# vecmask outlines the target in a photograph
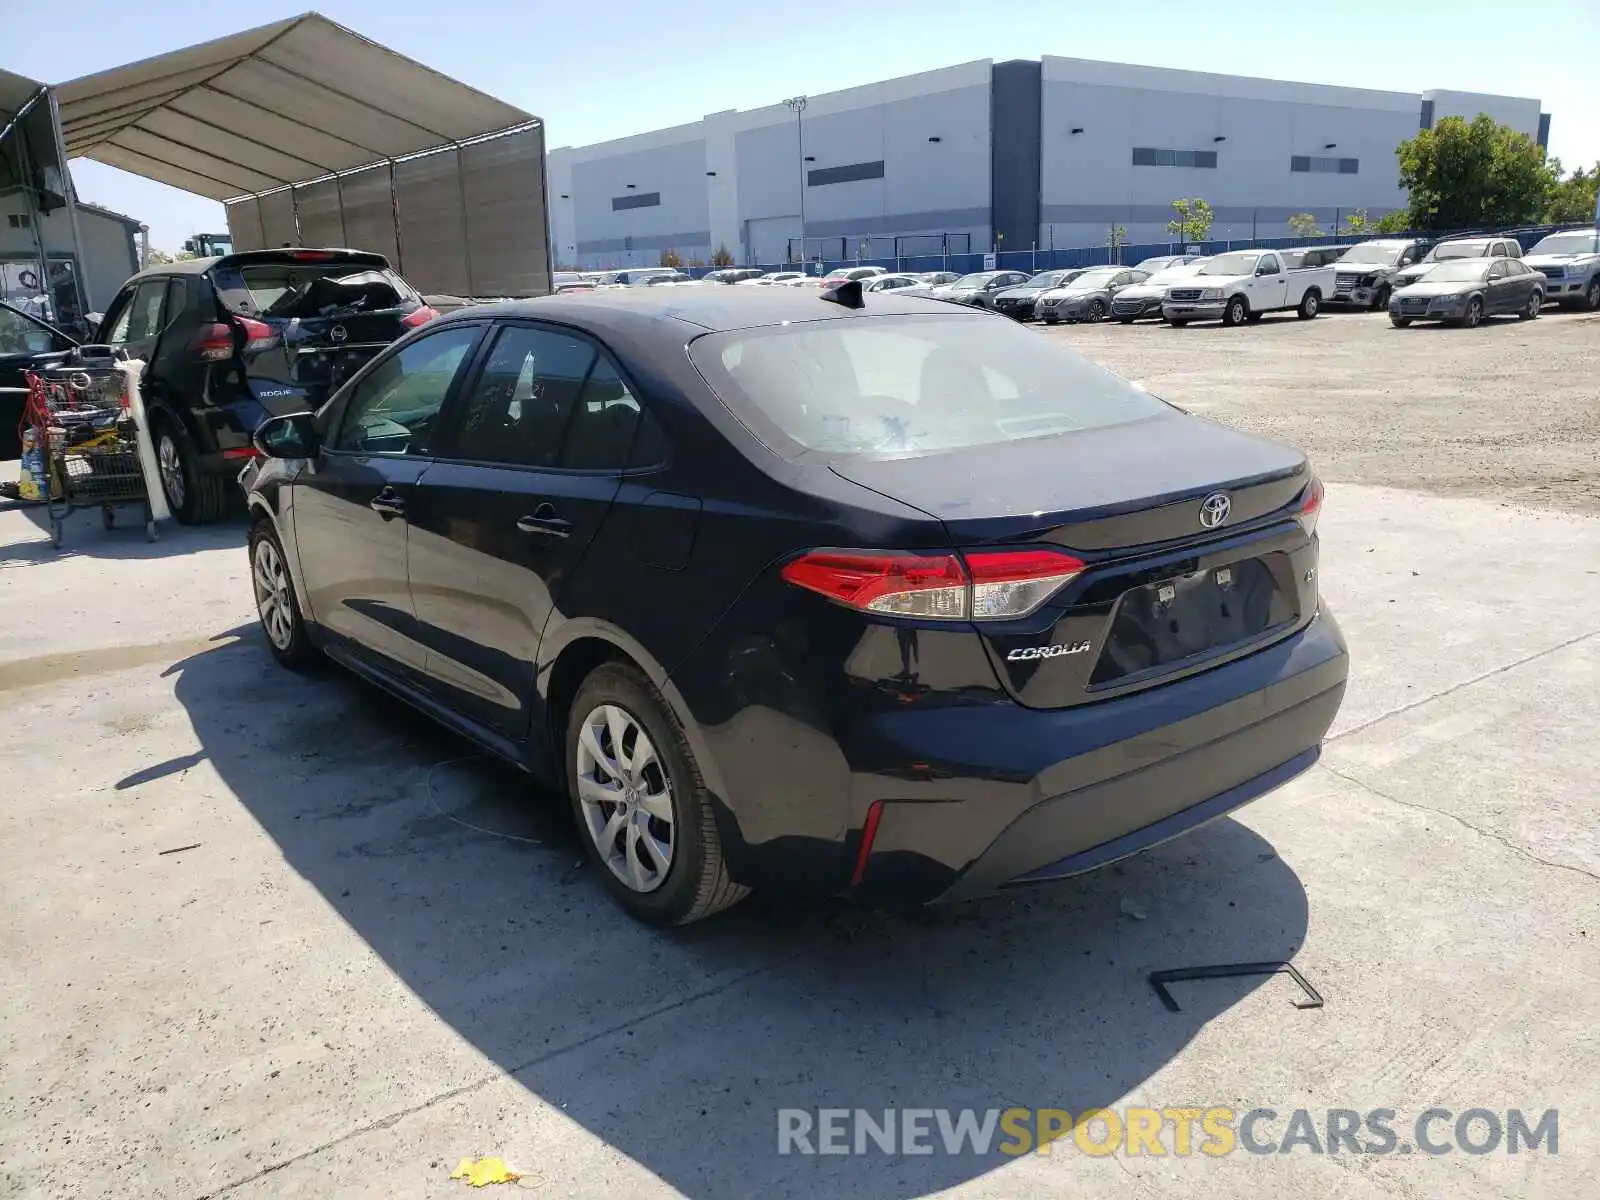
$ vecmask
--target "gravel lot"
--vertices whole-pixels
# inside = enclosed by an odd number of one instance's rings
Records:
[[[1551,509],[1600,514],[1600,316],[1549,310],[1535,323],[1499,317],[1472,331],[1425,325],[1395,330],[1384,314],[1329,312],[1309,323],[1278,313],[1236,332],[1210,323],[1178,329],[1150,322],[1057,327],[1046,335],[1064,338],[1082,353],[1191,411],[1298,446],[1308,452],[1325,479],[1508,500]]]

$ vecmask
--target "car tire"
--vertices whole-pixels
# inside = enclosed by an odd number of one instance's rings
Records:
[[[1484,304],[1482,298],[1474,296],[1468,303],[1465,314],[1461,320],[1462,327],[1475,328],[1482,322],[1484,315]]]
[[[1082,320],[1089,323],[1100,323],[1104,318],[1107,311],[1105,303],[1098,299],[1094,299],[1086,307]]]
[[[303,615],[299,608],[283,545],[269,521],[263,517],[252,525],[248,541],[249,562],[258,618],[272,654],[280,664],[292,670],[303,671],[317,662],[321,656],[311,642]]]
[[[1520,319],[1527,320],[1537,319],[1541,313],[1544,301],[1543,294],[1536,289],[1530,296],[1522,312],[1518,314]]]
[[[1301,301],[1296,310],[1297,317],[1302,320],[1314,319],[1319,313],[1321,308],[1321,294],[1315,289],[1309,289],[1303,296]]]
[[[1412,323],[1412,318],[1406,317],[1391,313],[1390,316],[1391,323],[1394,327],[1403,329],[1409,327]]]
[[[1229,300],[1222,316],[1222,325],[1229,327],[1236,327],[1244,324],[1249,315],[1249,309],[1247,301],[1241,296],[1235,296]]]
[[[1391,288],[1388,284],[1384,284],[1375,292],[1370,308],[1375,311],[1381,311],[1387,309],[1391,293]]]
[[[202,472],[191,440],[175,418],[162,417],[153,422],[155,449],[161,485],[168,507],[181,524],[194,525],[215,521],[224,515],[228,501],[228,482],[224,477]]]
[[[1596,275],[1589,283],[1583,295],[1582,307],[1590,311],[1600,311],[1600,275]]]
[[[659,926],[683,925],[703,919],[740,901],[750,890],[728,876],[710,794],[677,717],[649,680],[631,665],[609,661],[595,669],[580,685],[569,712],[564,758],[570,803],[583,845],[604,886],[619,906],[641,922]],[[640,735],[649,740],[650,759],[635,771]],[[668,837],[663,868],[661,835]],[[606,792],[615,792],[616,800],[606,801]]]

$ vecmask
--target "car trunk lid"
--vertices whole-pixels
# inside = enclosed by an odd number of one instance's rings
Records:
[[[953,545],[965,553],[998,548],[1053,548],[1080,561],[1084,569],[1037,610],[1023,618],[972,622],[1012,697],[1032,707],[1064,707],[1158,684],[1231,654],[1244,653],[1295,627],[1315,611],[1315,545],[1295,515],[1313,482],[1303,454],[1200,420],[1174,414],[1053,437],[1027,438],[938,455],[909,458],[843,458],[831,465],[839,476],[927,512],[943,521]]]

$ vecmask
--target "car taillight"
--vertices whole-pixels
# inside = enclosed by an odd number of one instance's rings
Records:
[[[312,250],[297,250],[289,253],[288,258],[294,261],[305,262],[324,262],[332,260],[340,256],[335,252]]]
[[[1304,495],[1295,517],[1309,538],[1315,531],[1324,497],[1324,487],[1319,479],[1313,478]]]
[[[252,352],[267,349],[277,342],[277,333],[272,327],[263,322],[244,317],[237,317],[237,322],[245,332],[246,337],[245,352]]]
[[[234,327],[227,322],[215,322],[201,326],[190,343],[190,349],[199,360],[209,362],[226,361],[234,355]],[[270,325],[249,318],[237,317],[233,318],[245,334],[244,351],[257,351],[268,348],[276,342],[277,335]]]
[[[201,361],[225,361],[231,358],[234,352],[232,328],[227,324],[219,322],[201,326],[190,343],[191,350]]]
[[[831,550],[810,552],[783,567],[783,579],[857,610],[887,615],[940,620],[996,620],[1026,616],[1085,568],[1083,562],[1067,554],[1045,550],[985,551],[930,556],[880,551]]]
[[[409,328],[417,328],[438,317],[439,313],[429,306],[423,305],[414,311],[400,318],[400,325]]]

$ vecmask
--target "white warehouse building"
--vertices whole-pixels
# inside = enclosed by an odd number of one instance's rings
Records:
[[[1289,236],[1288,217],[1309,211],[1329,230],[1340,216],[1362,208],[1372,220],[1405,205],[1394,154],[1399,143],[1446,116],[1487,114],[1545,144],[1550,120],[1535,99],[1441,91],[1412,94],[1268,80],[1046,56],[1041,61],[978,61],[808,98],[798,114],[787,104],[710,114],[695,123],[547,154],[551,242],[558,264],[585,268],[655,264],[668,248],[685,260],[707,260],[722,246],[740,263],[778,264],[799,251],[803,217],[807,256],[832,259],[1104,245],[1114,225],[1134,244],[1167,241],[1172,200],[1197,196],[1214,206],[1216,239]]]

